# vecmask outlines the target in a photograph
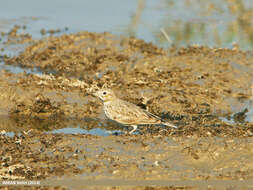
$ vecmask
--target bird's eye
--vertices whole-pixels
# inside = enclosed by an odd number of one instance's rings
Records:
[[[107,93],[108,92],[103,92],[103,95],[106,95]]]

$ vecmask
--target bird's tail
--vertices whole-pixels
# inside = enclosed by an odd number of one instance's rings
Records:
[[[178,127],[174,125],[167,122],[163,122],[162,124],[166,126],[168,126],[174,128],[178,128]]]

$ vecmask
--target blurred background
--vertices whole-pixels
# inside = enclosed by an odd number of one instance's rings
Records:
[[[86,30],[90,32],[110,32],[114,34],[133,36],[143,39],[148,42],[152,42],[159,46],[164,47],[174,45],[179,47],[198,44],[199,45],[205,45],[210,47],[233,48],[234,46],[239,47],[244,50],[251,50],[253,43],[253,5],[252,0],[154,0],[130,0],[126,1],[112,0],[107,0],[103,1],[99,0],[72,0],[45,0],[41,1],[27,0],[6,0],[1,2],[0,11],[0,32],[8,32],[15,24],[24,25],[25,32],[31,34],[33,38],[40,38],[44,35],[52,35],[51,33],[46,33],[43,29],[48,30],[52,29],[57,31],[54,35],[59,35],[63,33],[71,33]],[[167,40],[165,37],[165,32],[167,35]]]

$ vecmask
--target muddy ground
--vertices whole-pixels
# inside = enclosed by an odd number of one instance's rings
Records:
[[[43,186],[31,186],[35,189],[49,189],[53,184],[55,189],[79,189],[83,186],[92,189],[188,189],[215,189],[244,188],[253,187],[253,124],[245,119],[247,112],[246,108],[252,97],[253,57],[252,52],[243,52],[238,49],[221,49],[193,46],[195,47],[162,49],[138,39],[115,36],[109,33],[100,34],[85,32],[74,34],[46,37],[40,40],[35,40],[29,35],[17,35],[18,26],[9,33],[1,35],[7,40],[0,42],[7,46],[14,43],[25,43],[26,49],[16,56],[10,56],[3,53],[0,57],[6,64],[39,71],[44,74],[13,73],[9,71],[0,70],[0,108],[1,122],[0,126],[1,156],[0,175],[1,179],[30,180],[40,180]],[[103,114],[102,103],[91,94],[97,89],[105,86],[114,90],[118,97],[136,104],[149,111],[178,126],[178,129],[166,129],[155,126],[141,126],[138,133],[132,135],[124,134],[129,128],[107,120]],[[112,133],[105,136],[82,134],[51,134],[51,130],[69,127],[70,126],[90,130],[96,128],[111,130],[119,130],[124,133]],[[9,186],[5,188],[24,188],[21,186]],[[15,132],[15,136],[10,136],[7,132]]]

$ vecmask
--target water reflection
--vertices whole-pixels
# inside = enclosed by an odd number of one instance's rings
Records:
[[[166,15],[161,22],[167,33],[173,41],[174,45],[177,46],[197,44],[209,46],[232,48],[237,48],[238,46],[243,49],[250,49],[253,45],[253,22],[252,24],[253,9],[252,2],[249,0],[221,1],[217,0],[206,0],[202,1],[194,0],[189,1],[189,0],[178,1],[172,0],[166,0],[162,9],[162,10],[166,12]],[[157,43],[167,43],[164,37],[157,28],[155,32]]]
[[[63,118],[60,120],[41,119],[35,118],[18,118],[1,115],[0,118],[1,122],[0,123],[0,135],[6,135],[12,137],[16,134],[26,133],[30,130],[38,130],[43,131],[47,133],[58,134],[56,133],[69,134],[89,134],[93,135],[102,136],[116,135],[124,133],[124,128],[116,123],[105,120],[100,120],[89,118],[85,118],[81,120],[75,119],[71,119]]]

